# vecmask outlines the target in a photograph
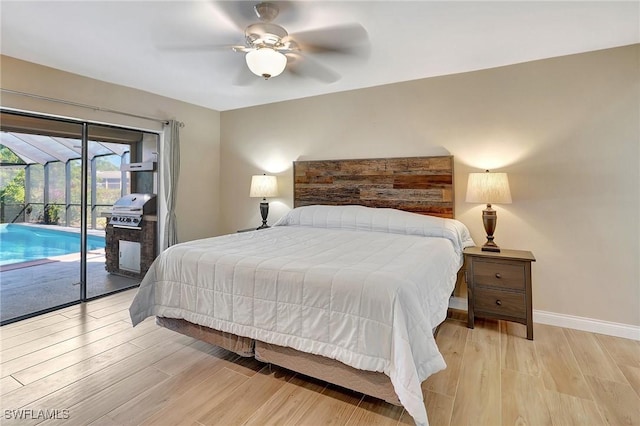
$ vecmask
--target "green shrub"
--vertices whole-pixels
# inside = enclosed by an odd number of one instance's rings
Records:
[[[60,218],[60,206],[52,204],[48,204],[50,205],[45,206],[44,213],[44,223],[47,224],[58,225]]]

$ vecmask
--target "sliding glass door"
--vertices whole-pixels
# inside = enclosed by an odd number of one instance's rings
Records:
[[[138,246],[138,251],[142,253],[142,230],[133,228],[124,230],[117,229],[108,224],[113,205],[122,197],[132,193],[145,193],[156,194],[157,181],[155,169],[143,172],[132,172],[128,166],[132,163],[157,163],[158,135],[149,133],[92,124],[88,128],[88,152],[89,162],[87,182],[87,204],[88,241],[96,235],[104,237],[104,244],[100,250],[88,250],[86,280],[88,298],[94,297],[131,287],[139,284],[142,274],[138,265],[131,268],[120,267],[120,262],[128,259],[123,259],[123,246]],[[153,224],[155,230],[157,222]]]
[[[156,162],[158,135],[133,130],[3,111],[0,119],[0,322],[6,323],[123,289],[138,285],[141,277],[107,272],[105,256],[108,212],[119,198],[138,189],[156,193],[156,174],[146,177],[150,184],[140,183],[142,176],[134,178],[121,167],[132,160],[153,157]]]
[[[79,221],[75,227],[70,219],[70,207],[72,199],[79,199],[81,184],[81,150],[82,124],[12,114],[2,113],[0,140],[1,163],[0,168],[0,282],[0,314],[2,323],[54,307],[67,305],[78,301],[80,297],[81,234]]]

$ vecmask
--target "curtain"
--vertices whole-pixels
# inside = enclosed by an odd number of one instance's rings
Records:
[[[163,165],[162,170],[163,190],[166,208],[166,214],[164,224],[164,232],[162,246],[162,250],[178,242],[175,208],[177,191],[177,187],[180,168],[179,130],[182,124],[175,120],[170,120],[165,126],[163,142],[163,155],[162,159]]]

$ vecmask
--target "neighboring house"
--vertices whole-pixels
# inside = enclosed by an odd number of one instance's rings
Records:
[[[122,172],[116,170],[114,171],[97,171],[97,185],[99,188],[110,189],[122,189]],[[125,182],[125,188],[128,184],[128,182]]]

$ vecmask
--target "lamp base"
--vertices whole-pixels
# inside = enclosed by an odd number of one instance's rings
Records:
[[[500,252],[500,247],[496,245],[493,241],[488,241],[481,247],[481,251],[496,252]]]
[[[269,205],[265,198],[263,198],[263,200],[260,204],[260,211],[262,220],[262,224],[256,229],[258,230],[268,228],[267,221],[268,213],[269,209]]]
[[[265,224],[263,224],[257,228],[256,229],[256,230],[267,229],[265,228],[270,228],[270,226]]]
[[[482,246],[481,250],[491,252],[500,252],[500,249],[494,241],[494,233],[497,221],[497,216],[496,211],[492,209],[491,204],[487,204],[487,208],[483,212],[483,223],[487,236],[487,242]]]

